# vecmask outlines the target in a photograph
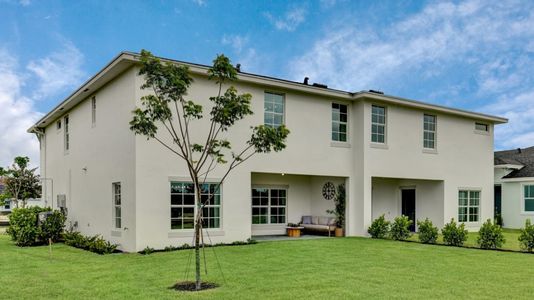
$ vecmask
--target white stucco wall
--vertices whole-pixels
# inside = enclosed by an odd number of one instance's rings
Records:
[[[135,155],[134,136],[127,126],[120,126],[129,122],[134,105],[134,78],[133,69],[130,69],[95,93],[89,94],[87,99],[69,111],[64,112],[69,115],[70,148],[67,154],[64,150],[64,134],[65,126],[63,116],[61,130],[56,130],[56,122],[49,124],[45,130],[45,136],[42,143],[46,150],[41,152],[41,176],[52,180],[47,182],[47,198],[52,200],[55,209],[57,194],[65,194],[67,199],[68,216],[67,227],[77,223],[77,230],[87,235],[101,234],[104,238],[120,244],[121,249],[131,250],[135,248]],[[122,182],[122,199],[123,229],[114,230],[112,220],[112,182]],[[90,97],[94,95],[97,102],[96,125],[92,126],[91,105]]]

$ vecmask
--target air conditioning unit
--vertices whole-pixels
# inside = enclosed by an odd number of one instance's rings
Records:
[[[57,197],[57,207],[60,208],[66,208],[66,195],[64,194],[58,194]]]

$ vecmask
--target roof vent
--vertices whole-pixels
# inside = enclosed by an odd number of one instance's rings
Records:
[[[236,68],[237,72],[241,72],[241,65],[239,62],[236,66]]]
[[[307,77],[305,77],[303,81],[304,86],[305,85],[308,85],[309,83],[309,78]]]
[[[520,155],[522,152],[521,148],[517,148],[517,151]]]
[[[328,88],[328,86],[324,84],[318,83],[313,83],[314,88],[315,87],[322,88]]]
[[[370,93],[380,94],[383,95],[384,93],[384,92],[377,90],[369,90]]]

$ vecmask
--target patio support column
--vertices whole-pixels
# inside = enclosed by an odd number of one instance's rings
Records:
[[[371,178],[359,177],[348,177],[346,181],[347,200],[346,204],[346,236],[367,236],[367,229],[371,222],[372,215],[371,188]]]

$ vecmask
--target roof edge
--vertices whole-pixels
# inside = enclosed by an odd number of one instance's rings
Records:
[[[500,117],[453,108],[389,95],[378,94],[365,91],[355,92],[351,92],[328,88],[316,87],[312,85],[306,85],[299,82],[245,72],[239,72],[238,75],[239,80],[259,84],[278,86],[288,89],[320,95],[347,99],[348,100],[355,100],[363,98],[368,98],[424,109],[457,115],[462,115],[466,117],[483,120],[497,124],[507,123],[508,119]],[[43,125],[48,119],[59,111],[74,98],[90,88],[93,83],[99,78],[103,76],[115,67],[119,62],[126,61],[132,64],[139,62],[140,53],[128,51],[122,51],[116,56],[98,72],[86,81],[78,88],[42,117],[31,127],[26,131],[30,133],[35,133],[37,128],[40,128],[39,124]],[[158,57],[161,61],[183,64],[189,66],[191,71],[198,74],[206,74],[210,66],[160,57]]]

